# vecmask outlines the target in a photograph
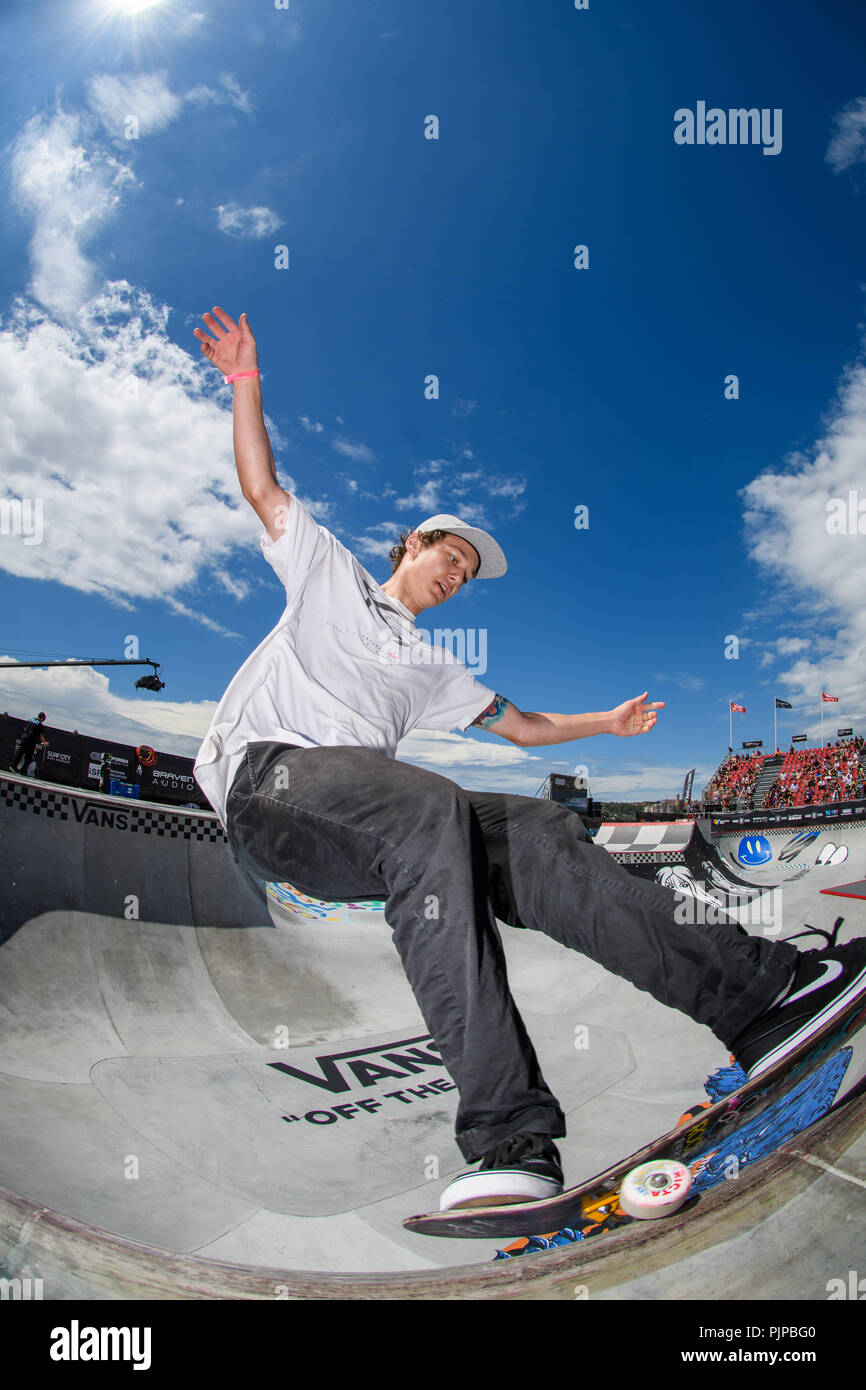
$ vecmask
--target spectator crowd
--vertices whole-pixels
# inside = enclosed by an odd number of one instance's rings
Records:
[[[864,776],[860,758],[864,743],[862,735],[849,740],[838,741],[823,748],[791,751],[787,753],[778,777],[764,800],[764,807],[779,807],[798,806],[856,799],[863,795]]]
[[[865,741],[862,735],[830,744],[823,748],[790,750],[785,755],[777,777],[763,799],[763,808],[792,807],[858,799],[866,796],[866,777],[861,761]],[[703,801],[729,809],[752,804],[754,789],[765,759],[764,753],[738,754],[730,753],[707,785]]]
[[[706,788],[705,799],[713,803],[719,803],[728,810],[740,800],[749,800],[752,795],[756,780],[764,761],[764,754],[759,752],[754,754],[730,754],[718,770]]]

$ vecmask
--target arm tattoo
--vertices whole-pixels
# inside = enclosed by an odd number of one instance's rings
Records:
[[[490,729],[504,714],[509,705],[509,701],[497,693],[488,706],[472,721],[472,725]]]

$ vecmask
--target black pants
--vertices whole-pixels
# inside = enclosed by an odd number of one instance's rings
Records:
[[[237,862],[262,879],[287,881],[311,895],[334,899],[376,896],[386,899],[385,916],[420,1009],[460,1095],[455,1137],[466,1160],[475,1161],[500,1140],[525,1129],[561,1137],[566,1132],[562,1111],[544,1081],[532,1046],[509,989],[497,917],[508,924],[543,932],[710,1028],[727,1048],[747,1023],[769,1006],[790,979],[797,956],[795,947],[749,936],[736,925],[681,925],[675,920],[676,892],[633,877],[590,839],[581,818],[552,802],[514,795],[465,791],[446,778],[359,747],[327,746],[309,749],[264,742],[250,744],[229,794],[227,812],[229,841]]]
[[[26,773],[26,770],[33,758],[37,740],[34,739],[15,744],[14,756],[11,766],[13,771],[22,771]]]

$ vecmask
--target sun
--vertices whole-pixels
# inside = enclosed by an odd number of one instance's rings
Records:
[[[81,23],[84,30],[80,38],[83,44],[95,44],[107,40],[132,45],[131,51],[139,58],[147,57],[143,50],[151,50],[170,36],[173,27],[172,19],[179,0],[77,0],[81,7]],[[0,0],[1,8],[5,0]]]
[[[161,0],[108,0],[108,7],[116,13],[124,15],[133,16],[151,8],[163,1]]]

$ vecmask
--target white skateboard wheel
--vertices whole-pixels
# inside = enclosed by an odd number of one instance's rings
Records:
[[[668,1160],[656,1160],[636,1167],[627,1174],[621,1187],[619,1199],[622,1209],[633,1218],[645,1220],[660,1218],[671,1214],[680,1208],[687,1198],[691,1185],[691,1174],[686,1166],[676,1161]]]

